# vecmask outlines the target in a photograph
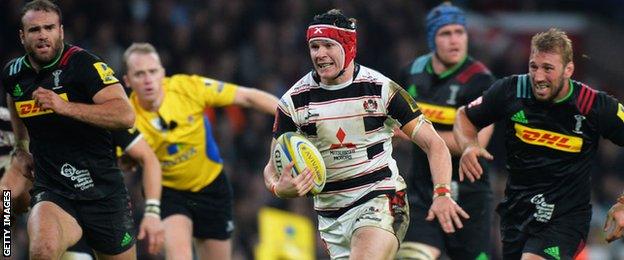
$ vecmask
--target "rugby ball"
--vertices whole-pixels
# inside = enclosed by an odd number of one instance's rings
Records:
[[[314,195],[318,194],[323,190],[326,180],[326,168],[322,156],[318,150],[310,141],[300,134],[293,132],[287,132],[277,137],[277,142],[272,153],[272,158],[275,169],[278,174],[281,174],[283,170],[290,162],[294,162],[294,166],[292,170],[293,177],[297,176],[307,167],[312,171],[314,184],[310,192]]]

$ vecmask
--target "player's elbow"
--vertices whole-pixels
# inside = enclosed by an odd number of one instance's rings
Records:
[[[128,112],[130,113],[125,113],[125,114],[120,120],[120,124],[122,128],[128,129],[133,127],[135,122],[135,113],[132,111]]]

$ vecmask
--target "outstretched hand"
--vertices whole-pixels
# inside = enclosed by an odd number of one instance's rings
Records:
[[[433,221],[436,217],[445,233],[454,233],[456,229],[461,229],[463,226],[460,216],[465,219],[469,219],[470,217],[452,198],[444,196],[433,198],[433,202],[429,210],[427,215],[426,220]]]
[[[462,154],[460,159],[459,172],[459,178],[461,182],[466,178],[472,182],[481,178],[482,173],[483,175],[483,170],[478,160],[479,157],[482,157],[488,160],[493,160],[494,157],[485,149],[480,147],[476,145],[471,145],[466,148]]]
[[[606,241],[609,243],[622,237],[624,229],[624,204],[618,203],[614,204],[608,212],[605,222],[604,227],[604,231],[607,232]]]

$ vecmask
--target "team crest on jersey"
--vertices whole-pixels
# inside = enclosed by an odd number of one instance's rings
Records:
[[[367,99],[369,100],[364,101],[363,106],[364,110],[369,113],[376,112],[378,107],[377,101],[372,99]]]
[[[578,114],[576,115],[574,115],[575,121],[576,119],[575,127],[573,131],[574,133],[579,134],[583,134],[582,130],[581,129],[582,125],[582,121],[586,119],[586,117],[582,115]]]
[[[527,127],[515,122],[514,127],[517,137],[523,142],[528,144],[542,146],[566,152],[579,153],[581,150],[583,143],[583,139],[575,136],[571,136],[541,129]]]
[[[19,117],[22,118],[37,116],[45,114],[53,113],[54,112],[50,109],[44,109],[39,106],[35,101],[36,100],[27,100],[23,101],[19,101],[15,102],[15,106]],[[58,95],[63,99],[63,100],[68,101],[68,97],[66,93],[62,93]]]
[[[93,64],[93,65],[98,73],[104,85],[105,84],[110,84],[117,83],[118,79],[114,76],[114,71],[105,63],[101,62],[97,62]]]
[[[52,73],[52,74],[54,78],[53,80],[54,86],[52,89],[54,89],[54,90],[62,88],[62,86],[59,86],[60,82],[60,76],[62,72],[62,70],[57,70]]]

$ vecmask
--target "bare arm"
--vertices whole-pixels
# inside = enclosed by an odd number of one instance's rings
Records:
[[[164,242],[164,227],[160,219],[160,202],[162,187],[161,185],[162,177],[161,167],[157,157],[147,142],[140,136],[137,141],[125,151],[131,158],[139,162],[143,168],[143,185],[145,192],[146,205],[143,219],[140,224],[139,230],[138,239],[143,239],[147,237],[148,243],[148,252],[151,254],[158,254]]]
[[[269,93],[261,90],[251,88],[243,87],[238,87],[234,100],[233,104],[249,108],[253,108],[259,111],[269,114],[274,115],[276,111],[278,100],[276,97]]]
[[[156,156],[147,142],[143,138],[139,138],[139,140],[125,151],[131,158],[140,163],[143,168],[143,178],[142,180],[145,191],[145,199],[151,199],[160,200],[162,187],[161,185],[162,179],[162,173],[160,164]]]
[[[19,149],[23,149],[28,152],[28,145],[29,138],[27,130],[22,120],[18,117],[14,102],[12,98],[8,94],[6,98],[7,102],[8,109],[10,113],[11,123],[16,143],[15,142],[15,147]]]
[[[455,227],[459,228],[463,227],[460,217],[469,218],[469,216],[461,207],[456,204],[450,196],[451,168],[451,157],[448,149],[445,143],[442,139],[436,132],[430,122],[425,119],[423,114],[417,118],[411,121],[402,128],[405,134],[411,137],[412,141],[418,145],[427,154],[431,171],[432,179],[434,186],[434,192],[433,202],[430,208],[426,219],[430,221],[437,218],[443,230],[447,233],[451,233],[455,232]],[[447,190],[441,194],[436,192],[438,186]]]
[[[439,131],[438,133],[443,140],[444,140],[452,155],[459,156],[463,153],[455,139],[453,131]],[[494,129],[494,124],[486,127],[482,129],[478,132],[478,142],[481,147],[487,147]]]
[[[465,175],[472,183],[484,173],[478,161],[478,157],[483,157],[489,160],[493,160],[493,156],[487,152],[479,142],[478,129],[468,118],[465,111],[465,107],[461,107],[458,111],[455,122],[453,132],[458,145],[462,152],[459,169],[460,181],[463,181]]]
[[[121,84],[117,83],[106,87],[97,92],[93,98],[94,104],[85,104],[65,101],[57,94],[52,91],[40,87],[33,92],[33,97],[40,105],[44,109],[51,109],[56,113],[107,129],[121,129],[133,127],[135,115],[124,91]]]
[[[414,119],[401,128],[406,135],[411,137],[414,143],[415,143],[427,154],[431,171],[433,184],[449,184],[451,180],[452,165],[449,151],[444,141],[437,133],[430,122],[422,122],[420,127],[417,129],[420,119]],[[415,135],[411,134],[414,130],[418,131]]]

